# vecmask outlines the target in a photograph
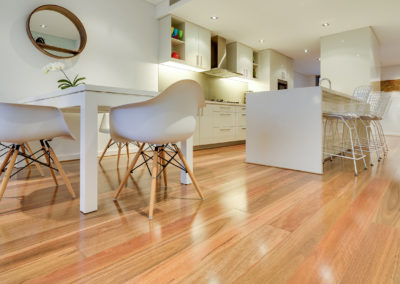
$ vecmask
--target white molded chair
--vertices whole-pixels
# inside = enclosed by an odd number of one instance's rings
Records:
[[[75,194],[69,181],[54,151],[49,142],[54,138],[59,137],[74,140],[63,117],[62,113],[59,109],[51,107],[27,105],[0,103],[0,141],[11,144],[4,160],[0,167],[0,177],[5,170],[5,175],[0,187],[0,201],[4,193],[16,162],[18,155],[22,156],[26,160],[28,165],[35,162],[48,167],[57,186],[59,184],[53,170],[57,170],[60,174],[73,198],[75,198]],[[31,150],[28,156],[23,148],[29,141],[40,141],[41,145],[41,149],[33,154]],[[41,163],[38,159],[44,155],[47,163]],[[43,153],[37,158],[33,155]],[[52,165],[52,161],[55,164],[56,168]]]
[[[121,153],[122,148],[125,147],[128,161],[129,164],[129,156],[130,154],[129,143],[127,143],[115,141],[111,138],[110,138],[99,160],[99,164],[102,161],[109,148],[116,144],[117,144],[118,148],[117,165],[118,166],[120,165],[119,164]],[[99,130],[100,133],[106,134],[110,134],[109,114],[108,113],[104,113],[102,119]],[[135,144],[140,148],[140,145],[137,141]]]
[[[155,98],[142,102],[112,108],[110,114],[110,132],[112,139],[125,142],[138,141],[142,143],[131,164],[115,195],[114,200],[118,198],[138,160],[143,151],[145,144],[149,144],[153,152],[153,157],[152,182],[148,217],[152,220],[157,183],[157,179],[169,164],[175,165],[175,157],[179,156],[183,164],[181,168],[185,170],[189,175],[201,199],[205,199],[203,195],[193,173],[190,168],[183,154],[176,144],[178,141],[184,141],[193,136],[196,125],[196,117],[199,107],[205,107],[204,95],[201,87],[197,82],[190,80],[184,80],[176,83],[171,86]],[[159,168],[161,165],[161,172]]]

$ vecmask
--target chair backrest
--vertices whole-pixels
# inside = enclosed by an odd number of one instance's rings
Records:
[[[360,86],[356,88],[355,89],[353,93],[353,98],[360,102],[364,102],[366,103],[368,99],[372,89],[372,86],[368,85],[364,85],[366,86]]]
[[[111,109],[110,114],[110,128],[111,136],[116,140],[129,140],[145,142],[153,144],[158,144],[173,143],[184,140],[192,136],[195,130],[196,124],[196,117],[199,107],[205,107],[204,95],[201,86],[196,82],[192,80],[182,80],[172,85],[159,95],[152,99],[143,102],[116,107]]]
[[[61,111],[58,109],[53,107],[29,105],[18,104],[0,103],[0,141],[18,144],[25,142],[41,140],[42,139],[51,139],[57,137],[63,137],[73,139]]]
[[[369,113],[367,113],[371,116],[378,116],[379,111],[382,100],[382,93],[380,92],[372,92],[369,97],[368,102],[370,107],[369,109]]]
[[[110,113],[104,113],[102,117],[101,123],[99,129],[100,132],[105,133],[109,133],[110,131],[109,114]]]
[[[391,95],[390,93],[382,92],[381,95],[381,99],[377,113],[377,117],[381,118],[381,120],[389,109],[391,102]]]

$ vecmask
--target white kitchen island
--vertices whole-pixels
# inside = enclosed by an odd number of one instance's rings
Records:
[[[333,111],[349,104],[351,96],[322,87],[309,87],[275,91],[251,93],[247,95],[247,128],[246,151],[246,161],[250,163],[322,174],[323,170],[323,112]]]
[[[57,91],[53,93],[25,99],[18,103],[52,106],[62,108],[63,112],[80,113],[80,210],[84,213],[89,213],[98,210],[98,184],[97,180],[98,162],[98,112],[108,112],[111,107],[147,100],[157,95],[159,92],[144,91],[92,85],[83,85],[76,87]],[[181,149],[187,160],[190,167],[193,167],[193,139],[191,138],[186,141],[181,141]],[[182,171],[181,180],[182,184],[191,184],[190,178],[186,172]]]

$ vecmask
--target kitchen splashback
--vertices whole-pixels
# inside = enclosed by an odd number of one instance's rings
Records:
[[[244,99],[244,94],[248,89],[248,82],[237,81],[233,79],[228,79],[218,78],[201,73],[184,70],[163,65],[159,65],[159,91],[162,91],[172,84],[180,80],[187,79],[191,79],[197,81],[203,88],[206,100],[222,100],[226,101],[243,103]]]

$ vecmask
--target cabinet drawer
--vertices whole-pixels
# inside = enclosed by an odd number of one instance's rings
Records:
[[[203,109],[203,113],[205,114],[209,114],[213,112],[235,112],[235,107],[233,106],[225,105],[207,104],[205,108]]]
[[[246,113],[236,113],[236,126],[246,126]]]
[[[235,140],[246,140],[246,127],[236,127],[235,136]]]
[[[237,107],[236,110],[237,113],[246,113],[246,107]]]
[[[235,140],[235,131],[234,127],[223,127],[219,128],[214,128],[214,136],[216,140],[216,143],[221,143],[233,141]]]
[[[235,126],[235,113],[223,112],[214,112],[213,115],[213,126],[216,127],[231,127]]]

